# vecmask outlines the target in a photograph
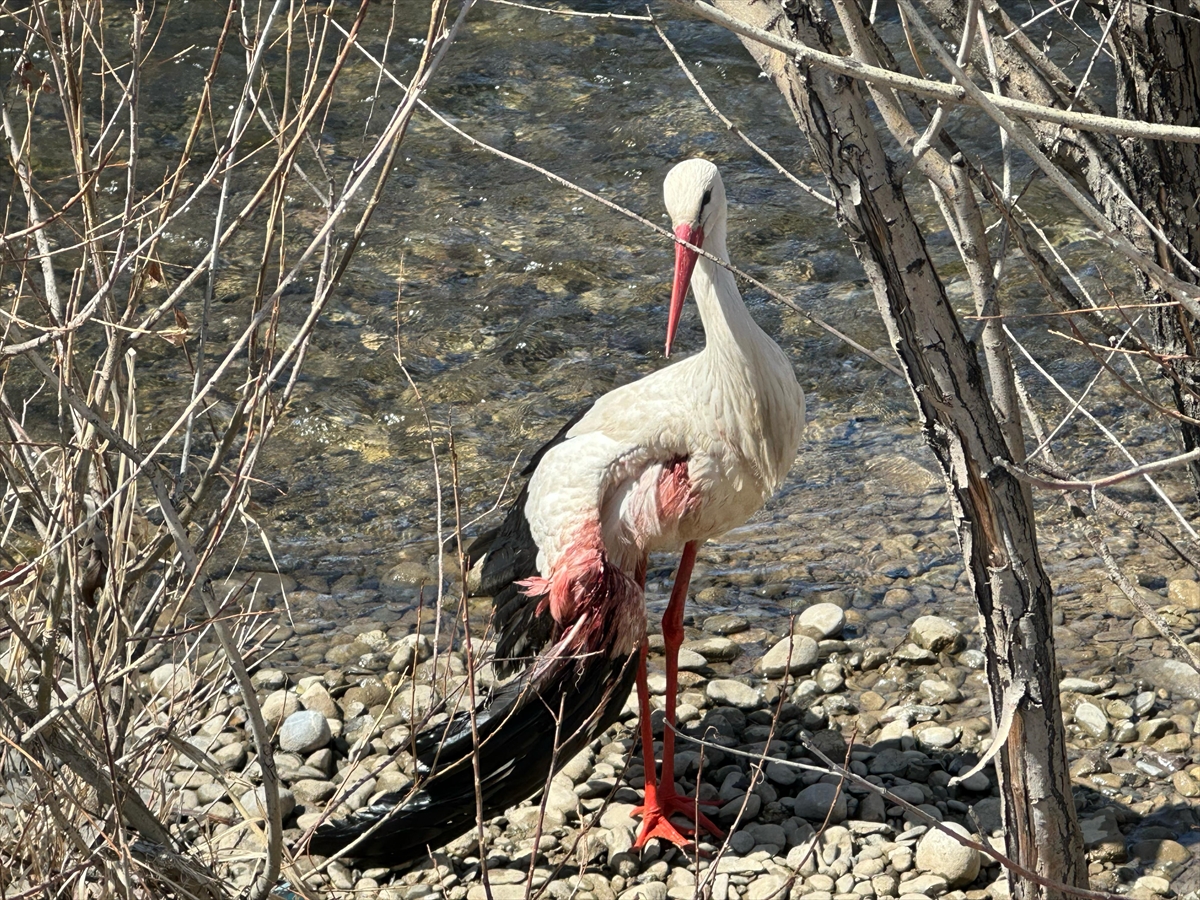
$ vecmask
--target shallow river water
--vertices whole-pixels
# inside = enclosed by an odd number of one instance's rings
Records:
[[[437,501],[427,410],[439,458],[445,528],[453,524],[455,480],[468,535],[495,503],[511,470],[578,409],[606,390],[660,368],[673,251],[666,241],[631,220],[469,145],[423,113],[409,132],[386,197],[308,356],[305,379],[258,475],[272,486],[255,494],[274,555],[249,546],[237,571],[282,571],[284,585],[316,600],[304,615],[330,621],[411,609],[420,591],[431,597],[438,578]],[[476,8],[428,95],[430,104],[468,132],[664,224],[660,184],[671,164],[697,154],[721,165],[730,199],[730,250],[735,263],[871,348],[887,348],[885,335],[860,268],[828,209],[785,181],[714,119],[648,24],[612,20],[569,18],[485,3]],[[865,630],[881,608],[899,624],[933,608],[969,621],[973,615],[935,464],[919,436],[908,390],[899,379],[754,289],[747,305],[791,357],[807,397],[810,427],[787,486],[750,523],[702,549],[695,579],[695,617],[733,609],[750,618],[784,616],[831,592],[860,613],[850,623]],[[775,90],[731,36],[702,22],[668,21],[665,28],[717,104],[760,144],[815,189],[824,186]],[[1064,219],[1035,178],[1023,204],[1051,215],[1050,236],[1086,278],[1122,279],[1118,265],[1080,226]],[[1042,353],[1052,374],[1077,392],[1092,378],[1097,364],[1049,335],[1040,320],[1015,320],[1013,329]],[[961,311],[971,305],[953,245],[930,201],[915,193],[928,238]],[[332,171],[353,161],[367,114],[350,103],[326,123]],[[391,68],[403,79],[413,65],[424,30],[424,5],[400,2]],[[1047,561],[1067,594],[1100,590],[1098,574],[1073,551]],[[1004,307],[1017,313],[1043,308],[1039,287],[1023,267],[1013,264],[1003,284]],[[255,260],[231,253],[221,272],[224,291],[236,293],[255,273]],[[673,560],[655,559],[648,594],[652,610],[664,604]],[[690,304],[676,346],[680,355],[699,350],[704,336]],[[1094,432],[1066,431],[1098,463],[1108,458]],[[996,135],[980,121],[964,132],[980,153],[990,150]],[[367,98],[376,76],[372,64],[355,57],[352,74]],[[1025,367],[1032,391],[1050,398],[1035,372]],[[1118,419],[1121,413],[1102,383],[1097,394]],[[1149,426],[1136,441],[1162,441],[1165,432]],[[447,436],[452,430],[458,473],[451,473]]]

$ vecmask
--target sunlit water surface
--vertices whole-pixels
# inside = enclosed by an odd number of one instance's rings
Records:
[[[628,219],[512,163],[471,147],[425,114],[417,115],[388,190],[344,284],[316,332],[299,389],[258,473],[265,481],[253,510],[272,543],[246,542],[238,571],[280,571],[319,597],[341,598],[327,619],[410,609],[421,591],[432,597],[438,577],[437,497],[428,418],[438,454],[444,532],[455,524],[454,485],[463,522],[473,523],[494,505],[510,472],[575,411],[608,389],[660,368],[673,251],[666,241]],[[830,211],[780,177],[713,118],[650,27],[637,23],[560,17],[480,3],[427,95],[430,103],[466,131],[663,224],[661,181],[674,162],[698,154],[720,163],[730,199],[730,251],[735,263],[870,348],[887,348],[873,296]],[[729,609],[767,622],[834,593],[860,611],[859,631],[889,609],[893,624],[931,610],[971,620],[973,612],[935,463],[918,433],[910,396],[902,381],[753,288],[745,296],[752,313],[790,355],[808,399],[810,425],[795,468],[783,489],[752,522],[703,548],[695,577],[695,619]],[[775,89],[731,36],[705,23],[672,21],[665,26],[717,104],[782,163],[819,191],[825,187]],[[371,106],[377,70],[358,56],[324,136],[329,174],[340,181],[398,99],[399,89],[383,88],[384,108]],[[1077,225],[1063,222],[1036,178],[1022,203],[1054,223],[1050,235],[1085,277],[1121,278],[1114,260]],[[1067,387],[1081,391],[1097,368],[1034,320],[1013,323]],[[960,311],[971,310],[960,263],[934,206],[916,190],[927,237]],[[232,328],[257,267],[257,251],[223,257],[215,337],[226,314]],[[425,28],[422,3],[402,1],[388,66],[403,80],[411,72]],[[1003,283],[1003,306],[1014,313],[1042,309],[1042,291],[1024,267],[1013,263]],[[297,180],[288,217],[299,231],[319,223],[321,210]],[[172,150],[189,124],[165,102],[154,128],[160,146]],[[1099,580],[1051,549],[1050,566],[1066,592]],[[182,54],[174,72],[192,88],[211,51],[202,39]],[[700,349],[704,337],[693,305],[688,307],[676,346],[680,355]],[[650,572],[650,605],[662,607],[674,560],[663,557]],[[973,148],[995,164],[995,131],[972,119]],[[303,286],[286,297],[284,329],[302,319],[308,300]],[[148,89],[169,97],[176,77],[168,67]],[[1089,462],[1108,460],[1108,452],[1086,431]],[[179,361],[165,350],[152,371],[165,376]],[[1030,367],[1022,371],[1038,396],[1051,397]],[[382,54],[382,19],[366,45]],[[216,26],[191,7],[199,34]],[[458,563],[445,560],[447,586]],[[1155,427],[1140,441],[1162,440]]]

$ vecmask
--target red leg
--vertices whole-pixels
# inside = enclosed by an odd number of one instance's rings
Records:
[[[642,719],[641,728],[646,770],[645,804],[633,812],[643,816],[643,823],[634,846],[641,847],[652,837],[664,838],[683,848],[691,845],[669,821],[670,816],[679,811],[693,820],[700,827],[722,838],[724,833],[696,809],[696,799],[676,795],[674,780],[674,731],[678,677],[678,654],[683,638],[683,611],[697,548],[696,542],[689,542],[684,547],[667,609],[662,620],[666,662],[666,704],[665,715],[668,726],[664,729],[662,778],[652,791],[650,786],[655,768],[654,764],[648,688],[645,684],[646,645],[644,645],[639,672],[639,697]]]
[[[643,821],[634,847],[639,849],[652,837],[664,838],[682,847],[688,846],[690,842],[668,821],[670,813],[662,813],[656,782],[656,763],[654,754],[646,661],[648,653],[648,642],[644,639],[641,648],[637,678],[639,705],[639,722],[645,770],[644,803],[632,811],[632,815],[642,815]]]

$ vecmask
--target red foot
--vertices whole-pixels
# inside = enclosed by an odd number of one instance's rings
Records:
[[[719,838],[723,838],[725,833],[707,817],[696,809],[697,802],[703,806],[720,806],[720,800],[698,800],[671,793],[648,793],[646,802],[632,811],[631,816],[642,816],[643,821],[634,844],[634,849],[640,849],[652,838],[664,839],[684,849],[690,848],[694,841],[684,836],[683,831],[693,836],[700,830],[706,831]],[[682,830],[670,822],[670,817],[677,813],[694,820],[697,827],[693,829],[685,826]]]

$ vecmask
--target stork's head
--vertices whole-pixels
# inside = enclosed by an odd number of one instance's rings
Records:
[[[676,237],[697,247],[703,247],[705,232],[711,234],[719,225],[723,230],[726,211],[726,200],[723,184],[717,167],[710,162],[700,159],[691,159],[678,164],[668,173],[664,185],[664,199]],[[668,320],[665,355],[669,357],[684,301],[698,257],[696,251],[677,242],[673,287]]]

